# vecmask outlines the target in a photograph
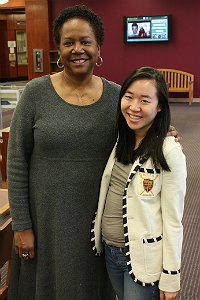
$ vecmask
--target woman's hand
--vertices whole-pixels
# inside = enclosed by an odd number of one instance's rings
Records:
[[[181,138],[178,134],[178,133],[175,128],[174,126],[170,125],[169,130],[167,134],[167,136],[174,136],[175,137],[175,141],[178,142],[180,142]]]
[[[20,258],[24,258],[24,260],[33,259],[35,256],[34,248],[35,246],[35,239],[32,228],[29,228],[29,229],[22,231],[15,231],[15,253],[19,255]]]
[[[165,292],[161,290],[160,291],[160,300],[175,300],[178,294],[178,290],[177,292]]]

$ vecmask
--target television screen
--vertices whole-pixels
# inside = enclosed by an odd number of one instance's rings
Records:
[[[124,41],[125,43],[130,42],[136,42],[159,41],[171,41],[171,31],[172,15],[170,14],[171,15],[155,16],[149,16],[127,17],[123,16],[124,22]]]

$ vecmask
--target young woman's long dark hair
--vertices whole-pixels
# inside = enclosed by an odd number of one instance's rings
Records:
[[[122,86],[120,93],[118,105],[116,122],[115,131],[116,137],[118,140],[116,150],[116,157],[118,161],[124,164],[134,163],[137,158],[151,158],[156,169],[161,168],[167,171],[170,171],[169,167],[167,163],[163,154],[163,142],[165,138],[169,128],[170,122],[170,112],[168,100],[168,93],[166,83],[162,74],[157,70],[153,68],[149,67],[143,67],[135,70],[127,77]],[[121,100],[130,85],[133,82],[140,79],[150,80],[154,83],[157,90],[158,104],[161,107],[161,111],[157,113],[153,123],[138,148],[134,150],[136,141],[135,136],[134,130],[130,129],[121,111]]]

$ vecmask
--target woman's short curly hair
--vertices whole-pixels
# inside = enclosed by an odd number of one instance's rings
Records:
[[[53,35],[55,44],[59,47],[60,43],[61,31],[64,23],[69,20],[72,19],[76,18],[85,20],[85,21],[89,22],[94,32],[97,43],[100,46],[102,46],[104,38],[104,29],[103,24],[100,18],[90,9],[84,5],[76,5],[72,7],[68,7],[62,10],[59,16],[54,20]]]

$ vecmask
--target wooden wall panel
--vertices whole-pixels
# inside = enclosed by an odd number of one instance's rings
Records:
[[[7,33],[8,41],[16,41],[16,36],[14,28],[13,17],[13,15],[9,15],[9,17],[7,21]],[[15,46],[14,51],[14,52],[16,56],[16,61],[9,61],[9,66],[10,78],[16,78],[18,77],[17,72],[17,50]],[[8,55],[9,57],[9,53],[8,51]],[[9,52],[9,47],[8,50]],[[7,46],[8,48],[8,45]]]
[[[48,0],[25,0],[26,22],[27,43],[28,51],[28,79],[30,80],[36,77],[39,77],[44,75],[49,74],[49,69],[48,52],[50,48],[49,29],[49,13]],[[43,49],[43,54],[44,72],[34,72],[33,49]]]
[[[17,25],[17,21],[25,21],[26,19],[26,18],[25,14],[9,14],[7,18],[7,29],[8,41],[16,41],[16,30],[24,30],[26,29],[26,25]],[[15,46],[14,51],[16,55],[16,61],[10,62],[9,60],[9,64],[10,78],[27,77],[28,75],[28,67],[26,66],[18,66],[17,61],[17,49]]]
[[[26,22],[26,15],[24,14],[14,14],[13,17],[13,23],[14,29],[19,30],[26,30],[26,23],[24,24],[18,24],[18,22]]]
[[[25,6],[26,15],[30,21],[30,19],[49,19],[48,1],[49,0],[40,0],[42,1],[34,0],[24,0],[26,1]]]
[[[10,78],[27,77],[28,75],[28,66],[18,66],[17,63],[17,49],[15,46],[14,51],[14,52],[16,56],[16,61],[9,61],[9,54],[8,41],[16,41],[16,30],[24,30],[26,29],[26,25],[18,25],[17,22],[20,21],[26,21],[26,17],[24,13],[22,14],[17,13],[16,15],[13,9],[13,13],[4,13],[0,14],[0,20],[5,20],[1,22],[6,22],[6,39],[1,39],[1,52],[3,51],[1,57],[4,57],[4,59],[1,58],[3,71],[4,72],[0,71],[0,78]],[[4,33],[1,33],[1,37],[2,35]]]
[[[27,19],[26,20],[27,47],[28,51],[28,79],[30,80],[36,77],[40,77],[49,73],[49,69],[48,52],[50,48],[49,27],[49,5],[48,0],[9,0],[9,2],[1,6],[3,8],[10,8],[25,7],[25,11],[26,15],[23,16]],[[15,16],[7,14],[6,16],[7,20],[7,24],[8,40],[16,40],[15,34],[16,30],[25,29],[22,25],[17,25],[17,21],[21,21],[21,15]],[[43,49],[44,72],[34,72],[33,59],[33,49]],[[17,77],[17,67],[9,67],[10,71],[10,78]],[[19,77],[24,73],[25,68],[18,68]],[[0,20],[2,19],[0,15]]]
[[[26,30],[26,24],[18,24],[18,22],[25,21],[26,21],[26,15],[24,14],[17,14],[13,15],[13,26],[15,31],[15,35],[16,35],[16,31],[19,30]],[[17,77],[28,77],[28,65],[17,65]],[[15,38],[16,40],[16,37]]]
[[[18,72],[18,77],[27,77],[28,75],[28,65],[18,65],[17,74]]]
[[[0,35],[1,39],[0,56],[0,78],[8,78],[10,77],[9,70],[8,50],[7,43],[7,21],[5,20],[0,20]]]

